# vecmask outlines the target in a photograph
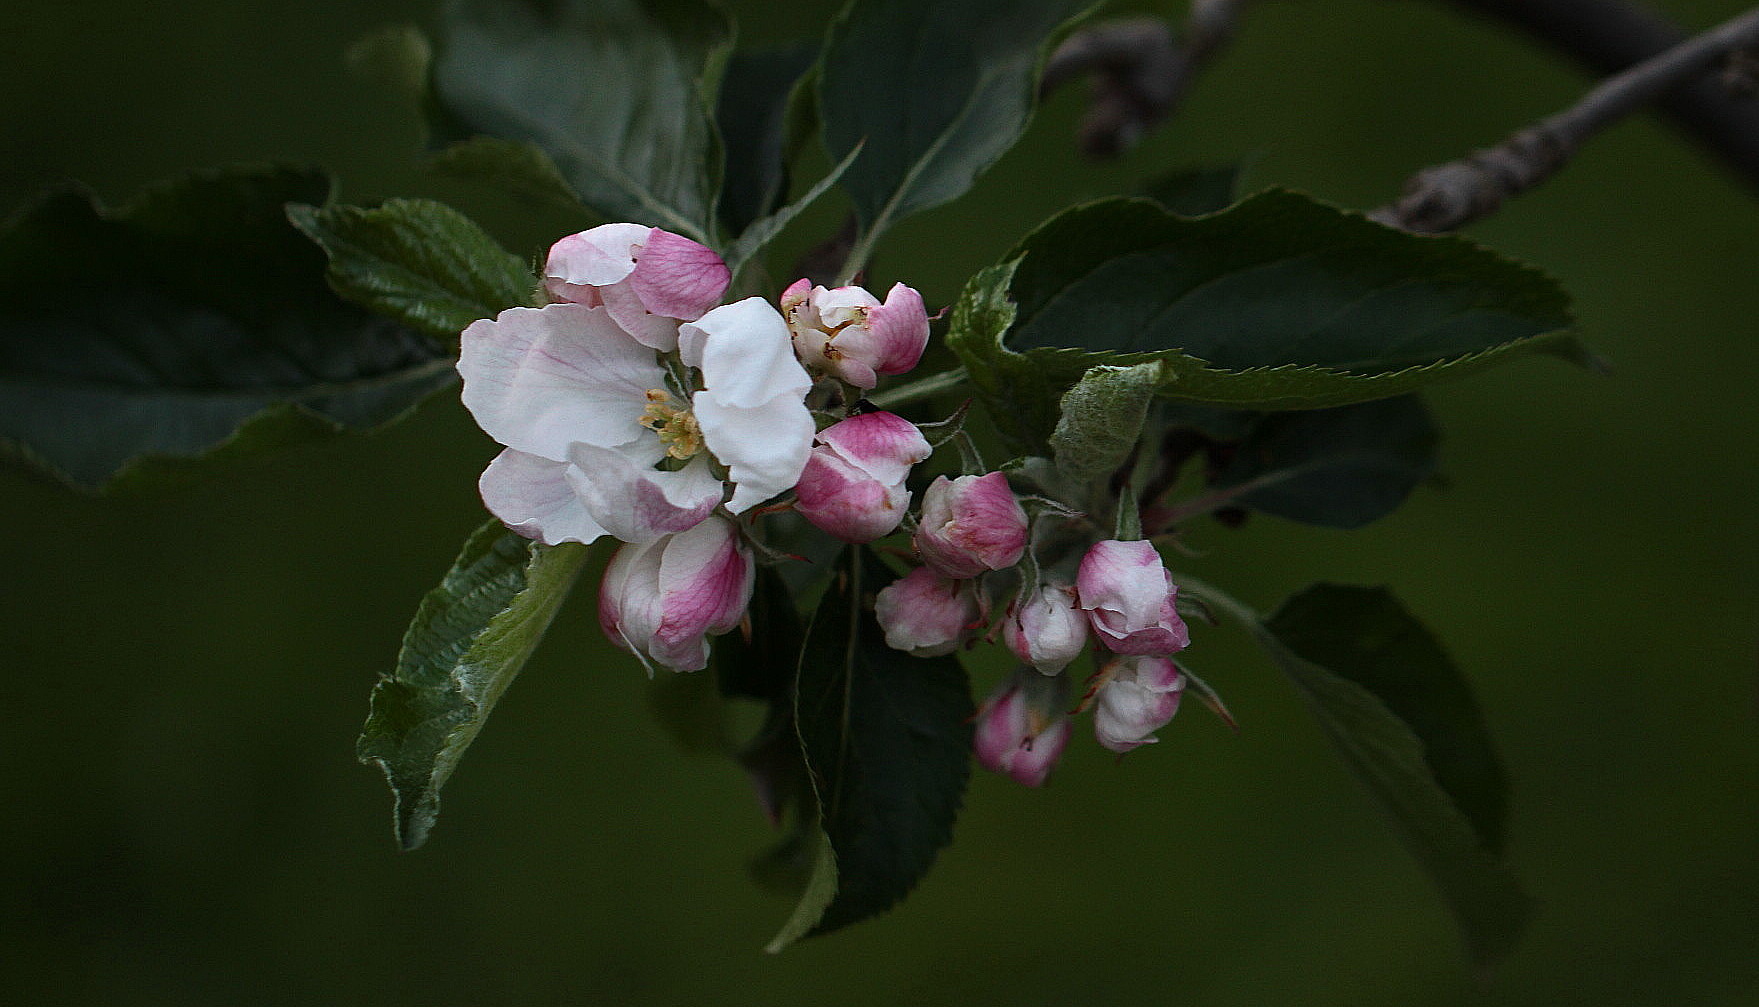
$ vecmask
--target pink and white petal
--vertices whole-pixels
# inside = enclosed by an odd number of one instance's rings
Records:
[[[485,470],[479,480],[479,490],[486,507],[514,532],[549,545],[570,542],[590,543],[607,533],[594,520],[566,477],[569,463],[553,461],[508,448],[500,453]]]
[[[695,398],[707,396],[723,406],[742,407],[758,406],[781,395],[802,401],[812,381],[795,357],[790,333],[780,314],[762,298],[754,297],[716,308],[679,328],[679,348],[684,364],[701,369],[705,387]]]
[[[796,485],[810,455],[814,429],[813,419],[800,397],[783,395],[751,408],[728,407],[703,391],[694,397],[693,410],[707,446],[717,459],[727,467],[729,480],[735,484],[735,491],[727,506],[729,511],[737,515]]]
[[[925,350],[929,336],[929,325],[923,300],[919,292],[899,282],[889,291],[884,304],[868,311],[872,355],[863,357],[871,362],[876,371],[887,374],[901,374],[915,367]]]
[[[667,622],[689,632],[715,634],[724,633],[740,623],[751,597],[755,579],[755,566],[748,551],[740,543],[736,526],[725,518],[713,518],[675,536],[666,547],[659,573],[659,589],[666,596]]]
[[[804,303],[809,299],[813,285],[810,279],[804,277],[795,281],[783,290],[778,303],[785,316],[793,309]]]
[[[624,542],[639,543],[692,528],[706,518],[720,502],[724,489],[702,456],[680,470],[668,472],[654,469],[643,453],[582,443],[572,446],[567,478],[594,520],[610,534]]]
[[[629,280],[629,286],[647,310],[655,314],[682,320],[695,319],[720,303],[731,280],[730,269],[714,251],[692,240],[655,227],[636,254],[637,265]]]
[[[579,441],[613,447],[629,440],[639,428],[647,390],[664,387],[664,375],[651,349],[629,338],[604,309],[571,304],[554,304],[539,308],[511,308],[492,319],[474,322],[462,332],[458,371],[464,380],[462,400],[483,430],[503,445],[559,462],[567,460],[568,445]]]
[[[834,329],[852,322],[861,325],[868,310],[878,306],[882,303],[864,288],[857,286],[845,286],[822,291],[814,299],[814,304],[826,328]]]
[[[653,228],[631,223],[611,223],[562,238],[551,247],[545,270],[546,286],[552,294],[569,301],[593,304],[591,289],[624,281],[636,268],[636,248],[648,239]]]
[[[913,466],[927,459],[932,452],[932,448],[916,426],[896,414],[881,411],[849,417],[821,431],[817,436],[819,442],[829,446],[837,455],[881,482],[889,484],[903,482]]]
[[[615,323],[637,342],[663,352],[669,352],[677,348],[679,323],[677,319],[649,312],[634,289],[632,282],[627,281],[597,289],[598,293]]]

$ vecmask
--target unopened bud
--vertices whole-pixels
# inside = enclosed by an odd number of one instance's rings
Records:
[[[1047,675],[1057,674],[1082,653],[1090,637],[1088,616],[1076,606],[1073,588],[1065,582],[1055,581],[1041,584],[1011,605],[1003,624],[1003,640],[1020,660]]]
[[[602,629],[614,644],[674,671],[697,671],[707,666],[709,650],[708,636],[727,632],[740,622],[752,597],[755,575],[753,559],[732,522],[713,515],[688,530],[664,536],[644,544],[623,544],[608,563],[599,595],[599,613]]]
[[[1081,561],[1076,580],[1079,606],[1086,611],[1099,642],[1116,653],[1142,655],[1171,655],[1189,645],[1188,631],[1174,604],[1177,589],[1151,542],[1107,540],[1094,544]]]
[[[893,413],[877,412],[849,417],[821,431],[796,488],[796,510],[814,525],[844,542],[867,543],[896,530],[907,508],[909,495],[903,484],[912,466],[926,459],[933,449],[914,425]]]
[[[1005,775],[1026,786],[1041,787],[1066,748],[1072,727],[1064,709],[1062,679],[1050,679],[1029,669],[1019,669],[1001,683],[978,710],[973,745],[978,762],[989,770]]]
[[[1106,679],[1099,689],[1094,707],[1095,736],[1101,745],[1121,754],[1158,740],[1152,733],[1168,723],[1177,712],[1186,682],[1185,677],[1171,660],[1163,657],[1135,656],[1119,658],[1101,674]]]
[[[949,653],[974,636],[983,622],[984,614],[974,582],[948,578],[927,566],[918,568],[880,591],[876,598],[875,615],[884,632],[887,646],[922,657],[937,656]]]
[[[1027,517],[1002,472],[992,472],[981,476],[939,477],[925,490],[914,543],[923,560],[950,577],[969,578],[991,570],[1007,569],[1018,563],[1024,552],[1028,531]]]

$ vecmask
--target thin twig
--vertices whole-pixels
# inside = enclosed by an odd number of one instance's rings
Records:
[[[1531,189],[1560,169],[1587,139],[1638,109],[1672,86],[1704,73],[1736,53],[1759,46],[1759,9],[1754,9],[1602,82],[1573,107],[1522,130],[1495,147],[1476,152],[1459,161],[1426,168],[1411,178],[1400,199],[1369,214],[1375,220],[1412,231],[1431,234],[1451,231],[1495,212],[1506,199]]]
[[[1046,94],[1075,77],[1093,74],[1092,94],[1078,134],[1082,151],[1093,158],[1111,157],[1123,153],[1176,108],[1196,74],[1232,37],[1244,0],[1191,0],[1190,12],[1178,40],[1164,21],[1147,17],[1107,20],[1071,35],[1051,55],[1042,78],[1041,92]]]
[[[1454,7],[1508,24],[1566,56],[1598,78],[1616,74],[1680,44],[1689,36],[1654,10],[1630,0],[1450,0]],[[1747,100],[1710,74],[1672,88],[1658,100],[1658,109],[1671,123],[1720,160],[1747,184],[1759,189],[1759,102]]]

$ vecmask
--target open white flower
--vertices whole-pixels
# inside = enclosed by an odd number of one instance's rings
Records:
[[[732,483],[727,509],[736,515],[793,486],[807,461],[815,426],[803,400],[811,381],[794,356],[788,328],[775,308],[755,297],[713,309],[678,328],[678,358],[670,361],[620,327],[607,307],[569,303],[511,309],[464,329],[458,368],[464,380],[463,401],[484,431],[507,448],[486,469],[479,483],[485,505],[513,530],[548,544],[592,541],[605,534],[636,544],[694,527],[722,503]]]

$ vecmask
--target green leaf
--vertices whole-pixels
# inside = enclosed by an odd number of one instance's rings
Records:
[[[374,209],[348,206],[321,208],[301,204],[288,207],[288,218],[327,253],[330,261],[327,275],[332,289],[349,300],[447,341],[475,320],[492,317],[506,307],[530,305],[536,281],[529,268],[463,215],[445,205],[427,200],[393,199]]]
[[[732,39],[726,15],[702,0],[460,0],[448,9],[446,43],[433,72],[437,98],[448,117],[471,133],[533,144],[545,152],[580,199],[610,219],[664,227],[710,244],[720,150],[708,113],[714,96],[704,80],[714,75]]]
[[[1423,402],[1416,396],[1401,397],[1323,410],[1270,414],[1260,417],[1244,440],[1234,448],[1231,459],[1213,481],[1213,485],[1239,494],[1228,502],[1303,523],[1343,529],[1359,528],[1394,511],[1417,485],[1433,473],[1439,434]]]
[[[788,188],[787,154],[789,113],[798,86],[817,59],[817,44],[800,42],[786,47],[732,53],[718,95],[716,122],[726,154],[718,214],[728,233],[737,234],[780,207]]]
[[[0,440],[79,487],[98,488],[145,459],[240,455],[338,430],[368,428],[392,420],[456,378],[450,356],[427,337],[339,299],[324,282],[325,255],[287,221],[287,202],[323,203],[329,194],[328,178],[314,171],[284,168],[243,168],[199,173],[148,188],[122,209],[106,209],[82,192],[54,192],[22,210],[0,233]]]
[[[1347,763],[1390,814],[1404,841],[1436,882],[1458,921],[1474,961],[1487,966],[1506,956],[1517,943],[1531,912],[1531,903],[1499,858],[1507,807],[1507,783],[1471,689],[1429,632],[1384,589],[1322,584],[1299,593],[1256,628],[1259,641],[1295,683]]]
[[[818,803],[820,825],[827,840],[804,899],[769,950],[779,950],[802,935],[827,933],[886,911],[909,892],[949,840],[968,775],[973,708],[964,671],[955,657],[915,658],[887,647],[872,611],[873,597],[891,578],[876,555],[863,548],[849,550],[811,623],[799,668],[795,720]]]
[[[1058,470],[1077,486],[1087,486],[1110,475],[1132,456],[1138,446],[1148,409],[1161,378],[1161,367],[1157,362],[1130,367],[1094,366],[1062,397],[1060,404],[1061,416],[1049,440]]]
[[[451,144],[435,152],[428,161],[429,166],[442,174],[482,184],[500,193],[550,208],[586,214],[580,198],[547,153],[533,144],[484,136],[479,136]]]
[[[1023,453],[1043,453],[1056,420],[1055,400],[1093,364],[1132,365],[1156,360],[1164,366],[1159,393],[1174,400],[1257,410],[1315,409],[1400,395],[1441,379],[1465,374],[1537,349],[1586,363],[1590,358],[1566,331],[1571,323],[1566,297],[1552,279],[1459,238],[1422,237],[1397,231],[1293,193],[1272,190],[1207,218],[1181,218],[1144,199],[1111,199],[1066,211],[1034,231],[1009,257],[1013,270],[985,270],[970,282],[963,297],[987,306],[978,313],[956,311],[948,338],[1002,431]],[[1014,318],[1004,326],[996,303],[1015,301]]]
[[[1018,140],[1032,111],[1043,50],[1054,33],[1091,5],[1091,0],[852,0],[831,27],[826,42],[819,87],[823,139],[833,159],[841,159],[865,142],[864,152],[842,180],[859,214],[862,234],[855,259],[857,266],[878,236],[908,215],[959,197]]]
[[[476,530],[441,583],[423,599],[405,636],[394,672],[383,676],[372,692],[371,710],[357,747],[360,761],[380,767],[394,793],[396,834],[404,849],[416,849],[426,840],[439,811],[439,792],[495,705],[534,651],[585,564],[590,550],[575,543],[549,547],[518,537],[493,520]]]
[[[1200,216],[1223,211],[1239,199],[1246,164],[1234,163],[1182,169],[1160,177],[1146,187],[1142,194],[1160,203],[1168,212],[1187,217]]]

